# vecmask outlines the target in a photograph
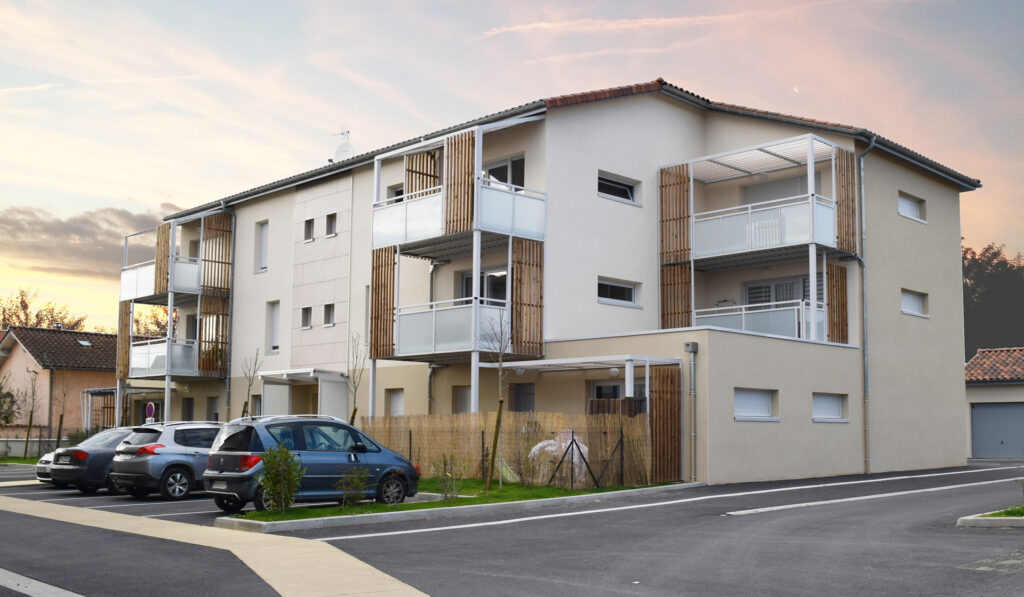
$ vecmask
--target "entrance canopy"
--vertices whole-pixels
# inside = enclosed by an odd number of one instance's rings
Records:
[[[304,369],[296,369],[276,371],[259,372],[259,379],[266,384],[293,385],[307,385],[316,384],[320,381],[328,381],[343,382],[347,381],[347,377],[344,373],[333,371],[314,368],[308,368]]]

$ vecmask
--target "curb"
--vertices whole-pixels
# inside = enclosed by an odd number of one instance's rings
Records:
[[[959,518],[956,524],[957,527],[996,528],[1019,527],[1024,528],[1024,517],[987,517],[984,515],[989,513],[984,513],[973,515]]]
[[[534,509],[555,504],[600,502],[610,497],[664,493],[668,493],[706,485],[705,483],[681,483],[669,485],[554,498],[439,508],[345,516],[337,516],[275,522],[264,522],[221,516],[214,521],[214,527],[259,533],[274,533],[342,527],[366,524],[447,518],[461,518],[479,514],[505,511],[514,512]]]

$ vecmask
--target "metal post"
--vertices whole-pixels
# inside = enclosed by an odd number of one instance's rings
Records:
[[[395,282],[394,299],[394,310],[392,314],[393,322],[393,343],[395,347],[399,347],[400,319],[397,314],[400,308],[400,270],[401,256],[400,247],[396,245],[395,264],[395,271],[394,278]]]
[[[370,359],[370,376],[369,381],[370,385],[369,390],[369,403],[368,407],[369,415],[372,419],[376,414],[376,403],[375,399],[376,395],[377,379],[377,366],[376,359]]]
[[[171,375],[172,353],[174,333],[174,301],[175,295],[174,291],[175,273],[174,262],[177,228],[176,222],[172,222],[169,243],[168,262],[168,310],[167,339],[165,349],[165,380],[163,414],[163,420],[167,422],[170,412],[171,390]]]
[[[625,398],[634,398],[635,394],[634,385],[635,385],[634,362],[632,359],[626,359],[625,364]]]
[[[817,283],[817,253],[816,244],[812,242],[808,247],[809,281],[809,294],[811,307],[809,313],[809,330],[808,337],[813,341],[817,341],[816,311]]]
[[[828,285],[827,262],[827,249],[822,251],[821,263],[822,281],[823,328],[825,332],[825,336],[822,340],[828,341]]]
[[[650,360],[648,359],[645,366],[645,397],[646,409],[649,417],[650,415],[650,386],[651,388],[650,379]]]
[[[473,233],[472,280],[472,313],[471,320],[472,330],[471,334],[472,340],[471,371],[471,406],[470,411],[474,413],[479,412],[479,374],[480,352],[480,302],[481,290],[480,286],[481,266],[481,246],[482,238],[480,229],[474,229]]]

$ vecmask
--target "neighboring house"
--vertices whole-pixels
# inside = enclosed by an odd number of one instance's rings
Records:
[[[494,410],[496,406],[494,359],[500,351],[510,370],[509,407],[515,410],[651,413],[657,477],[719,483],[963,465],[966,459],[962,377],[963,324],[959,223],[959,195],[981,183],[866,129],[713,102],[660,80],[647,83],[539,100],[278,181],[172,215],[156,231],[147,256],[136,256],[127,240],[122,282],[118,372],[121,392],[164,390],[171,419],[203,411],[238,417],[246,400],[242,364],[259,348],[263,358],[249,413],[314,412],[347,416],[354,406],[369,416]],[[136,303],[167,305],[175,314],[166,339],[133,338],[129,323]],[[365,340],[371,361],[356,401],[346,391],[353,335]]]
[[[1024,348],[1010,348],[979,349],[965,367],[966,395],[970,410],[970,446],[972,458],[1024,458]]]
[[[58,328],[37,328],[12,326],[0,340],[0,376],[7,376],[9,389],[30,395],[33,375],[29,372],[35,372],[35,386],[36,404],[32,427],[49,428],[49,432],[56,433],[62,410],[64,415],[63,432],[101,425],[105,415],[109,423],[113,420],[115,395],[113,391],[116,381],[114,370],[117,335],[66,330]],[[23,402],[22,412],[14,424],[23,426],[28,424],[28,405]]]

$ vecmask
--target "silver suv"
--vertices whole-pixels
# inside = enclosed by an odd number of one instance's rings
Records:
[[[222,425],[214,422],[168,422],[134,427],[130,435],[116,447],[110,478],[119,489],[126,491],[135,498],[143,498],[156,489],[163,498],[175,500],[185,499],[193,490],[201,489],[203,474],[206,468],[210,448]]]

